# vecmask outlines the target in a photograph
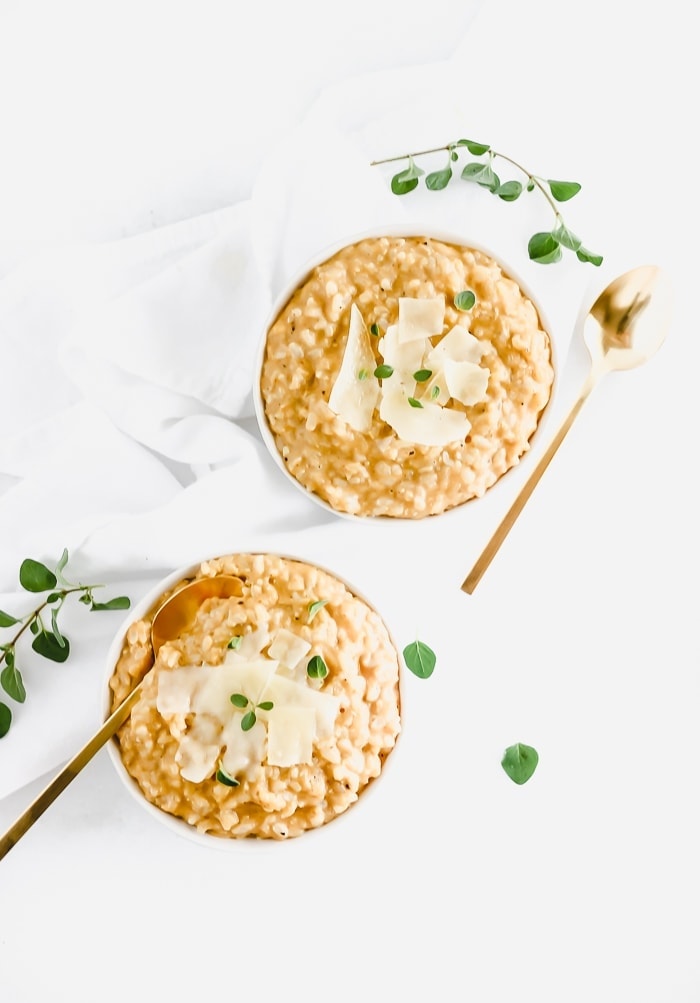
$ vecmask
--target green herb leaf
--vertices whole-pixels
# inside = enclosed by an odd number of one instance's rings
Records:
[[[271,701],[264,701],[257,704],[257,708],[266,711],[271,711],[274,707],[274,703]]]
[[[51,614],[52,634],[60,648],[65,647],[66,642],[59,629],[57,617],[58,613],[57,609],[51,609]]]
[[[357,377],[359,381],[363,381],[367,379],[368,373],[366,369],[360,369]]]
[[[432,388],[430,396],[432,400],[436,400],[440,393],[440,388],[437,384]]]
[[[567,182],[548,180],[548,184],[552,195],[555,200],[559,202],[566,202],[576,195],[581,189],[581,185],[575,182]]]
[[[417,399],[412,397],[408,397],[408,402],[411,407],[416,408],[423,408],[423,404]]]
[[[403,655],[405,663],[411,672],[420,678],[426,679],[430,677],[434,670],[436,662],[436,656],[432,649],[426,644],[420,640],[416,640],[403,649]]]
[[[60,644],[56,637],[53,633],[49,633],[42,631],[36,635],[32,643],[32,649],[42,656],[59,663],[65,662],[69,656],[70,652],[70,645],[67,637],[62,636],[63,644]]]
[[[230,639],[227,645],[227,649],[237,650],[240,648],[242,641],[242,636],[235,636]]]
[[[381,364],[374,370],[374,375],[379,379],[386,379],[390,377],[394,371],[393,367],[387,364]]]
[[[222,766],[219,766],[216,773],[216,780],[230,787],[236,787],[240,786],[240,782],[235,778],[229,775]]]
[[[452,170],[449,165],[445,168],[431,173],[426,176],[425,183],[427,188],[434,191],[446,188],[452,177]]]
[[[475,294],[469,290],[463,290],[455,295],[454,300],[454,304],[457,309],[463,312],[470,310],[475,305],[476,299]]]
[[[66,565],[68,561],[69,555],[68,550],[64,548],[63,552],[56,566],[56,574],[60,575]]]
[[[498,176],[494,171],[490,163],[481,163],[473,162],[466,165],[461,174],[462,179],[476,183],[483,187],[487,188],[494,193],[500,185],[500,180]]]
[[[100,611],[123,610],[130,608],[130,601],[128,597],[124,596],[119,596],[107,601],[106,603],[91,602],[91,611]]]
[[[307,622],[310,623],[321,609],[328,603],[328,600],[324,599],[311,602],[308,607],[308,613]]]
[[[0,738],[3,738],[8,732],[11,726],[12,718],[12,713],[9,707],[4,703],[0,701]]]
[[[20,583],[25,590],[36,593],[46,591],[55,587],[57,583],[57,579],[54,573],[41,563],[28,558],[23,561],[20,568],[19,577]]]
[[[408,156],[409,166],[403,171],[395,175],[391,180],[391,189],[394,194],[400,195],[405,194],[413,190],[417,187],[419,179],[425,172],[415,164],[412,156]]]
[[[328,674],[328,668],[323,658],[319,655],[314,655],[309,661],[307,665],[307,675],[311,678],[315,678],[320,679],[325,678]]]
[[[19,703],[23,703],[26,698],[26,691],[21,674],[14,663],[14,659],[8,653],[5,666],[0,674],[0,684],[5,692],[11,697]]]
[[[375,337],[379,336],[380,330],[378,324],[374,323],[370,325],[369,331],[371,335]]]
[[[419,383],[423,383],[430,379],[432,375],[432,370],[426,369],[420,369],[413,374],[413,378]]]
[[[601,255],[593,253],[582,247],[579,247],[576,252],[577,259],[585,263],[591,263],[596,266],[598,266],[602,263],[603,259]]]
[[[9,614],[5,613],[4,611],[0,610],[0,628],[5,627],[11,626],[20,622],[19,620]]]
[[[248,705],[249,701],[245,695],[239,693],[235,693],[230,696],[230,700],[233,705],[239,708],[244,708]]]
[[[257,720],[256,715],[254,709],[246,713],[243,717],[241,721],[241,729],[247,732],[253,728]]]
[[[501,763],[503,769],[513,782],[520,785],[526,783],[532,776],[538,764],[539,757],[535,749],[520,742],[505,749]]]
[[[554,238],[563,246],[571,250],[576,251],[581,247],[581,240],[562,223],[552,231]]]
[[[541,264],[546,264],[555,262],[560,260],[562,255],[561,247],[553,232],[547,233],[541,232],[533,235],[528,242],[528,253],[531,260]]]
[[[475,156],[479,156],[489,152],[491,146],[464,139],[459,139],[455,145],[466,147],[471,154]]]
[[[523,187],[521,183],[515,180],[502,183],[494,192],[498,197],[505,201],[510,202],[516,201],[522,193]]]

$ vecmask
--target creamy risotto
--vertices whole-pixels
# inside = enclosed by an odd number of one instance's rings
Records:
[[[282,308],[266,335],[259,387],[263,416],[280,457],[293,479],[341,513],[414,519],[434,515],[483,495],[526,451],[551,395],[554,377],[550,338],[532,301],[496,261],[481,251],[419,236],[368,238],[346,247],[315,268]]]
[[[301,561],[269,554],[237,554],[202,563],[194,578],[225,573],[240,577],[240,596],[207,599],[200,605],[192,626],[161,646],[154,663],[149,616],[130,625],[110,685],[114,707],[144,678],[142,693],[115,739],[125,767],[151,804],[216,837],[256,837],[283,841],[325,824],[347,810],[379,774],[400,733],[399,659],[387,628],[377,612],[332,574]]]

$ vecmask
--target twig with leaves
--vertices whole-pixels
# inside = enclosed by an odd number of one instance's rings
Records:
[[[546,179],[531,172],[510,157],[492,149],[489,145],[466,139],[460,139],[441,146],[416,152],[372,161],[371,166],[407,160],[408,166],[391,178],[391,188],[395,195],[405,195],[417,187],[421,177],[425,175],[425,186],[432,191],[445,189],[455,176],[453,167],[459,160],[460,154],[464,148],[473,156],[481,159],[466,163],[460,172],[461,179],[479,185],[506,202],[516,201],[523,192],[540,191],[555,215],[555,224],[550,231],[535,233],[528,242],[528,253],[531,260],[543,265],[561,261],[563,248],[574,252],[579,261],[599,266],[603,260],[602,256],[586,249],[577,235],[566,225],[557,203],[567,202],[581,190],[581,185],[576,182]],[[447,152],[447,162],[445,166],[428,174],[416,164],[416,159],[441,152]],[[524,175],[525,184],[518,180],[502,181],[493,168],[496,157],[508,163]]]
[[[17,628],[10,640],[0,643],[0,685],[7,695],[20,704],[26,700],[26,691],[22,675],[17,663],[17,644],[27,631],[33,636],[31,647],[38,654],[57,663],[65,662],[70,654],[70,641],[60,628],[58,617],[69,595],[79,594],[78,601],[89,607],[91,611],[124,610],[130,607],[130,599],[125,596],[120,596],[103,603],[96,601],[92,593],[103,585],[71,583],[63,575],[68,561],[68,552],[65,548],[53,571],[41,562],[28,558],[23,561],[19,570],[19,582],[23,589],[32,594],[47,593],[42,600],[31,612],[17,616],[0,610],[0,628]],[[0,701],[0,739],[6,735],[12,725],[12,711],[6,703]]]

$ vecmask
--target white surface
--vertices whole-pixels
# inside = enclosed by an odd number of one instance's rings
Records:
[[[460,582],[530,468],[532,455],[480,512],[406,533],[345,524],[313,527],[307,510],[280,487],[264,518],[277,532],[286,526],[288,504],[298,544],[365,587],[399,634],[418,630],[438,651],[438,667],[430,681],[407,679],[407,727],[402,750],[382,797],[358,815],[351,842],[330,827],[323,842],[285,846],[240,869],[225,855],[201,850],[155,825],[125,794],[104,753],[95,759],[0,864],[0,997],[4,1003],[168,998],[176,1002],[224,994],[272,999],[289,992],[315,1001],[426,995],[481,1003],[696,1003],[700,997],[697,738],[696,268],[686,236],[696,233],[698,212],[682,178],[693,178],[686,145],[692,141],[698,64],[681,6],[412,3],[382,17],[375,4],[329,23],[328,5],[301,4],[316,13],[323,45],[291,15],[244,14],[257,23],[240,23],[226,4],[6,4],[0,9],[0,86],[4,95],[1,190],[0,333],[6,368],[36,365],[31,341],[8,340],[48,317],[63,334],[76,297],[48,282],[51,266],[90,259],[89,243],[151,233],[162,252],[161,226],[219,211],[250,197],[271,210],[276,164],[294,191],[283,193],[287,244],[274,248],[273,288],[322,233],[325,216],[346,221],[333,199],[354,205],[346,187],[295,174],[280,133],[304,123],[302,161],[328,142],[331,164],[346,182],[356,163],[335,164],[331,158],[351,129],[358,162],[457,137],[442,135],[443,119],[549,176],[570,177],[585,185],[565,208],[566,221],[606,259],[602,269],[567,263],[541,271],[516,252],[540,217],[536,203],[503,205],[478,191],[464,196],[465,222],[510,242],[516,263],[563,325],[605,279],[639,263],[657,263],[669,269],[676,290],[676,311],[667,343],[645,368],[609,377],[596,389],[510,536],[473,596],[459,591]],[[207,544],[224,539],[226,511],[211,509],[210,479],[178,458],[162,465],[106,413],[89,435],[86,457],[97,458],[102,437],[128,470],[138,463],[155,478],[149,494],[159,529],[126,490],[99,535],[99,483],[73,526],[56,519],[50,538],[52,493],[70,498],[70,480],[41,482],[30,450],[21,465],[12,438],[31,424],[25,398],[3,413],[4,455],[18,464],[0,466],[0,577],[9,591],[18,547],[30,543],[58,554],[71,533],[86,569],[102,571],[136,600],[160,567],[185,561],[200,537],[171,536],[203,504],[210,522]],[[82,618],[77,668],[52,668],[51,685],[32,675],[23,727],[31,745],[61,759],[52,734],[52,686],[82,685],[76,701],[87,716],[111,628]],[[460,83],[430,102],[407,102],[383,124],[386,76],[358,83],[355,102],[351,75],[459,56]],[[537,746],[541,762],[531,782],[516,788],[499,768],[501,750],[515,740]],[[0,829],[9,824],[41,790],[51,773],[0,800]],[[438,192],[418,195],[410,210],[443,226],[454,213]],[[0,745],[0,775],[12,786],[14,729]],[[273,475],[263,456],[258,468],[243,437],[236,437],[233,458]],[[570,394],[586,368],[576,342],[567,371]],[[223,490],[235,480],[235,462],[212,472]],[[345,101],[332,130],[325,110]],[[256,514],[237,497],[240,521]],[[89,305],[110,316],[93,288]],[[308,119],[304,114],[323,89],[324,97]]]

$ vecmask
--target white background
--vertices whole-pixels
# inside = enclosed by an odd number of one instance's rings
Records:
[[[440,660],[429,683],[408,679],[406,740],[382,792],[349,822],[319,839],[242,857],[190,845],[159,827],[126,796],[104,755],[98,756],[0,865],[0,997],[4,1003],[240,997],[354,1000],[399,997],[529,1003],[699,1003],[700,814],[698,807],[697,269],[693,161],[698,56],[680,4],[432,3],[332,5],[308,2],[271,9],[231,3],[0,2],[0,279],[37,254],[79,242],[115,240],[247,199],[262,158],[276,147],[281,172],[293,154],[284,140],[323,86],[372,70],[429,63],[458,54],[464,65],[463,92],[444,96],[461,103],[469,130],[531,165],[585,182],[571,224],[606,256],[605,275],[642,263],[660,263],[675,282],[675,311],[668,341],[647,367],[608,378],[596,391],[476,593],[468,598],[457,587],[485,540],[426,535],[394,571],[381,560],[382,541],[372,532],[346,565],[371,580],[373,597],[392,617],[419,610]],[[541,765],[527,786],[512,785],[499,766],[502,749],[516,740],[537,746]],[[43,777],[0,802],[0,825],[7,827],[47,782]],[[583,376],[585,357],[573,359],[573,376]],[[416,135],[430,132],[426,118],[416,122]],[[519,207],[504,206],[517,227]]]

